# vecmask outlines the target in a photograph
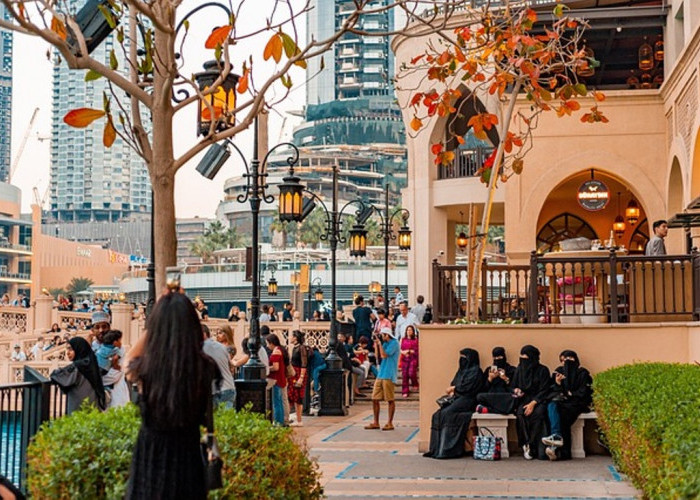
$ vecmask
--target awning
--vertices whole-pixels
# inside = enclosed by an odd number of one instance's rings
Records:
[[[672,217],[667,221],[669,228],[681,228],[700,227],[700,212],[694,212],[692,213],[683,213],[677,214]]]
[[[17,219],[5,216],[0,215],[0,224],[16,225],[23,226],[33,226],[33,222],[21,219]]]

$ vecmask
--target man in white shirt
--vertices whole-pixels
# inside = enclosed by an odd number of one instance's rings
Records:
[[[394,289],[395,293],[395,304],[400,304],[404,301],[404,297],[400,290],[400,287],[396,286]]]
[[[399,304],[399,310],[400,314],[396,317],[396,326],[395,331],[399,344],[405,335],[406,328],[410,325],[419,325],[420,323],[417,318],[413,313],[409,311],[406,301],[404,301]]]
[[[31,354],[31,358],[36,361],[37,360],[41,360],[42,358],[42,352],[44,348],[44,342],[42,337],[38,337],[36,344],[33,346],[30,352]]]
[[[424,304],[424,298],[422,295],[418,295],[416,299],[417,303],[410,311],[417,317],[418,323],[423,323],[423,316],[424,318],[426,308]]]
[[[213,400],[215,407],[222,402],[228,408],[232,409],[235,408],[236,394],[236,389],[231,370],[230,361],[228,351],[224,345],[210,338],[210,333],[209,329],[206,325],[202,325],[204,336],[202,351],[215,362],[219,371],[221,377],[220,381],[212,381],[212,388]]]
[[[26,361],[27,357],[25,353],[21,350],[21,348],[20,344],[15,344],[14,346],[14,350],[10,357],[11,361]]]

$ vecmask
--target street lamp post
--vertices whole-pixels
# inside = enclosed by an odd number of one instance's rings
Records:
[[[293,165],[290,164],[289,175],[283,179],[283,183],[279,187],[279,215],[281,220],[300,222],[312,212],[318,202],[326,214],[326,232],[320,236],[321,240],[329,242],[331,253],[331,320],[329,346],[326,358],[327,369],[321,373],[321,391],[319,415],[345,415],[344,395],[345,389],[342,361],[337,352],[338,321],[337,316],[337,291],[336,268],[338,243],[346,240],[341,236],[342,216],[345,209],[353,204],[359,205],[357,216],[365,210],[365,204],[360,200],[349,201],[339,211],[338,206],[338,166],[332,166],[332,204],[330,210],[319,196],[308,190],[300,182],[300,178],[294,175]],[[366,251],[366,231],[361,223],[354,225],[350,232],[351,255],[362,256]],[[304,198],[303,193],[309,194],[310,198]]]
[[[318,286],[314,293],[315,298],[317,302],[323,299],[323,291],[320,287],[322,281],[320,277],[317,277],[310,281],[308,289],[308,313],[307,320],[311,320],[313,315],[312,296],[312,289],[314,285]]]

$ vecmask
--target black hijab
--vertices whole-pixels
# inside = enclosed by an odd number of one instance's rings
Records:
[[[497,368],[502,369],[506,369],[507,365],[507,361],[505,348],[501,347],[494,347],[492,351],[492,356],[493,358],[502,356],[502,359],[493,359],[493,363]]]
[[[455,386],[455,393],[458,395],[476,395],[483,387],[484,381],[480,366],[479,355],[476,350],[469,348],[465,348],[460,351],[459,368],[452,381],[452,385]]]
[[[521,349],[520,354],[529,356],[527,359],[520,358],[516,374],[517,381],[514,381],[513,386],[521,389],[524,393],[528,394],[538,390],[540,382],[538,375],[540,364],[540,351],[535,347],[531,345],[526,345]]]
[[[560,371],[565,377],[562,382],[562,386],[566,392],[574,390],[577,379],[580,362],[576,352],[571,350],[565,350],[560,353],[560,359],[564,357],[570,357],[574,358],[574,361],[568,360],[564,361],[562,368]]]
[[[88,380],[95,392],[99,408],[104,410],[106,408],[105,393],[101,375],[96,357],[89,343],[83,337],[74,337],[68,341],[75,354],[73,364],[81,374],[84,377]]]

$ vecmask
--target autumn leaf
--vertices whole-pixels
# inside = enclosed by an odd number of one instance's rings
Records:
[[[211,112],[208,106],[204,106],[202,110],[201,116],[204,121],[212,121],[211,116]],[[220,106],[213,106],[214,110],[214,119],[218,121],[223,114],[223,108]]]
[[[264,60],[268,60],[271,56],[277,64],[281,59],[283,48],[283,42],[278,33],[274,33],[266,45],[263,54]]]
[[[601,92],[597,91],[596,91],[592,93],[594,97],[597,102],[601,102],[605,100],[606,98],[605,94]]]
[[[237,85],[237,91],[240,95],[241,94],[245,93],[248,89],[249,75],[249,70],[247,67],[244,71],[244,72]]]
[[[51,22],[51,30],[55,32],[64,42],[67,38],[67,34],[66,27],[63,21],[54,16]]]
[[[105,147],[110,148],[113,144],[116,138],[116,131],[114,127],[111,119],[107,119],[103,133],[103,143]]]
[[[214,29],[207,39],[205,43],[205,49],[214,49],[218,46],[223,46],[225,42],[228,38],[233,28],[233,25],[226,25]]]
[[[91,108],[80,108],[69,111],[64,117],[63,120],[69,126],[77,128],[84,128],[91,124],[94,121],[102,117],[106,114],[105,111]]]
[[[414,116],[410,123],[410,127],[415,131],[419,131],[422,126],[422,122],[419,118]]]
[[[414,57],[410,62],[411,65],[415,65],[417,63],[424,57],[425,57],[425,54],[421,54],[421,55]]]
[[[440,143],[436,143],[431,146],[431,152],[435,155],[437,155],[441,153],[443,149],[443,145]]]

